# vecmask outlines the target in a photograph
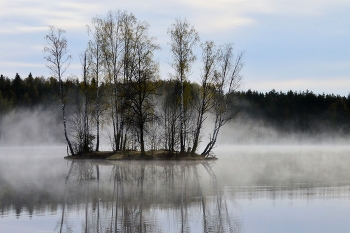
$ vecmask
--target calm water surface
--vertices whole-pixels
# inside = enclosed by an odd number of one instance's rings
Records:
[[[220,160],[208,162],[143,162],[131,161],[125,162],[109,161],[72,161],[63,159],[66,152],[65,147],[39,148],[0,148],[0,232],[248,232],[350,232],[350,147],[315,147],[306,146],[292,147],[274,146],[246,147],[217,147],[216,154]]]

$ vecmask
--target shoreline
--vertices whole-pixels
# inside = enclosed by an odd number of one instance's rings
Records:
[[[63,157],[66,159],[72,159],[81,160],[90,159],[113,160],[151,160],[174,161],[182,161],[205,160],[217,160],[216,156],[207,158],[198,154],[191,154],[187,155],[187,153],[181,154],[178,152],[171,152],[164,150],[148,151],[144,152],[147,154],[143,157],[140,157],[141,153],[140,151],[134,151],[130,150],[128,151],[120,151],[116,152],[110,151],[105,151],[91,152],[74,156],[70,155]]]

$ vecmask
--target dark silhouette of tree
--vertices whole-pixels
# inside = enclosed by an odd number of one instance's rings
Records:
[[[155,50],[159,49],[159,46],[154,42],[155,38],[148,37],[148,24],[145,22],[138,22],[133,32],[130,32],[130,36],[134,39],[131,42],[128,61],[130,70],[127,71],[128,75],[122,86],[124,95],[131,109],[132,115],[132,119],[129,120],[137,130],[139,137],[141,153],[141,157],[145,156],[145,136],[147,123],[152,122],[155,118],[155,106],[153,98],[157,90],[156,80],[158,76],[158,64],[153,59],[153,54]]]
[[[218,68],[215,74],[214,83],[214,95],[213,100],[214,104],[213,108],[214,120],[214,124],[213,131],[209,138],[209,142],[201,154],[207,157],[210,153],[214,146],[217,140],[218,135],[221,128],[223,126],[229,121],[235,118],[238,113],[238,109],[231,112],[228,111],[229,105],[233,105],[233,100],[234,94],[237,90],[241,83],[241,79],[240,72],[243,66],[243,53],[241,52],[234,56],[232,45],[229,44],[222,47],[219,52],[219,61]]]
[[[219,55],[218,51],[215,46],[214,42],[210,41],[201,45],[202,49],[202,57],[203,67],[200,82],[200,88],[199,86],[200,92],[198,101],[197,112],[196,127],[194,131],[193,144],[191,153],[194,154],[196,151],[199,144],[200,137],[203,124],[207,116],[205,116],[212,108],[214,104],[214,82],[216,67],[218,61]]]
[[[88,32],[93,38],[89,41],[88,48],[89,56],[91,67],[90,65],[91,72],[90,72],[95,84],[95,97],[94,95],[95,103],[95,110],[96,132],[96,144],[95,151],[99,151],[100,139],[100,128],[101,106],[101,91],[100,84],[102,79],[103,71],[103,46],[104,48],[103,33],[104,23],[102,18],[96,17],[92,19],[91,27],[88,25]]]
[[[22,99],[23,93],[23,81],[18,73],[16,73],[15,77],[12,83],[12,90],[14,94],[14,100],[17,104],[18,103],[22,102],[23,98]]]
[[[194,27],[189,24],[186,20],[177,19],[175,23],[171,25],[168,30],[171,40],[170,44],[173,57],[173,61],[171,64],[172,68],[176,71],[174,77],[180,81],[181,85],[181,93],[180,116],[180,134],[179,132],[180,140],[180,153],[185,153],[185,141],[186,141],[184,129],[185,124],[184,107],[184,83],[190,72],[192,63],[196,60],[196,56],[193,52],[193,50],[199,40],[199,36]]]

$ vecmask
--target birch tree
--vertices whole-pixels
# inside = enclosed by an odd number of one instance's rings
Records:
[[[99,18],[100,17],[96,17],[92,19],[92,26],[87,26],[88,32],[93,38],[89,41],[88,48],[90,61],[89,62],[91,65],[91,73],[92,77],[95,81],[96,86],[95,89],[96,93],[95,94],[95,110],[96,132],[96,144],[95,151],[99,151],[100,139],[100,120],[101,110],[100,85],[103,66],[103,51],[102,53],[103,45],[103,19]]]
[[[135,77],[137,67],[135,61],[135,52],[136,36],[135,34],[137,30],[138,24],[136,17],[132,13],[128,14],[129,13],[124,12],[121,17],[120,23],[121,25],[121,30],[122,52],[120,63],[121,65],[121,84],[119,85],[121,88],[119,97],[120,107],[119,113],[120,117],[120,140],[122,145],[122,149],[125,151],[126,147],[128,132],[132,138],[131,141],[137,141],[134,139],[137,135],[133,120],[134,114],[133,116],[131,105],[131,87],[130,82],[134,75]],[[133,145],[134,148],[134,142]]]
[[[106,81],[110,89],[110,94],[109,92],[110,99],[111,111],[110,111],[113,129],[113,147],[116,151],[120,150],[121,146],[122,124],[118,113],[120,105],[118,101],[118,78],[121,74],[122,65],[120,61],[122,55],[123,47],[121,32],[121,21],[125,13],[119,11],[115,12],[108,12],[107,16],[104,20],[103,29],[103,60],[106,71]]]
[[[90,99],[88,87],[89,86],[88,79],[89,74],[88,74],[90,66],[89,57],[86,50],[83,55],[82,53],[80,58],[82,66],[82,70],[83,74],[82,73],[83,81],[83,94],[84,98],[83,117],[83,135],[82,139],[83,143],[79,145],[79,152],[83,152],[84,153],[92,151],[92,140],[93,138],[91,134],[89,116],[88,111],[89,113],[89,105]]]
[[[129,103],[130,109],[131,107],[133,125],[137,130],[139,136],[141,153],[141,157],[145,156],[145,140],[146,124],[155,118],[154,109],[155,107],[152,96],[156,94],[157,89],[155,80],[158,76],[158,64],[153,59],[153,54],[155,50],[159,49],[159,46],[154,42],[155,38],[148,36],[148,24],[145,22],[138,22],[131,36],[132,38],[129,54],[128,64],[130,67],[127,77],[127,79],[123,86],[126,99]]]
[[[214,75],[213,85],[214,89],[213,104],[212,112],[214,115],[214,125],[212,133],[209,138],[209,141],[207,145],[201,155],[207,157],[213,148],[217,140],[218,135],[221,127],[229,121],[233,119],[238,115],[238,111],[229,112],[228,109],[229,104],[233,102],[233,96],[234,92],[238,89],[241,83],[241,79],[240,72],[243,67],[243,52],[238,52],[235,56],[232,44],[228,44],[222,47],[221,47],[219,52],[218,67]]]
[[[65,31],[59,28],[55,28],[54,26],[50,26],[49,33],[45,36],[46,44],[44,48],[44,53],[46,54],[45,58],[48,63],[47,66],[51,72],[52,77],[58,80],[59,84],[59,98],[61,102],[62,117],[64,129],[64,133],[66,141],[68,145],[69,150],[72,155],[74,155],[74,151],[71,143],[68,137],[67,130],[66,118],[66,114],[65,110],[66,104],[65,92],[63,86],[63,81],[66,71],[69,66],[71,58],[71,55],[69,55],[67,50],[68,46],[67,40],[64,35]]]
[[[177,19],[175,23],[171,25],[168,30],[171,40],[170,45],[173,58],[173,62],[170,64],[175,71],[175,77],[180,80],[181,86],[181,94],[180,117],[180,153],[185,153],[185,141],[184,122],[185,118],[184,113],[184,82],[191,71],[191,67],[192,63],[196,60],[196,56],[194,55],[193,50],[199,40],[199,36],[194,27],[189,24],[186,20]]]
[[[196,126],[194,133],[193,140],[193,144],[191,153],[194,154],[196,151],[199,144],[200,137],[203,124],[207,117],[205,114],[209,112],[212,108],[214,103],[213,102],[213,86],[214,76],[216,69],[217,61],[219,57],[219,53],[213,41],[207,41],[201,45],[202,51],[202,57],[203,67],[201,76],[200,81],[200,91],[197,109],[197,113]]]

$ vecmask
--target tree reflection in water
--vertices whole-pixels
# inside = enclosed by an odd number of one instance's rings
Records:
[[[60,224],[60,233],[71,232],[80,227],[82,232],[221,232],[241,232],[241,220],[229,212],[225,196],[218,186],[215,174],[208,162],[165,162],[131,161],[126,162],[84,161],[72,161],[65,182],[65,191],[62,216]]]

